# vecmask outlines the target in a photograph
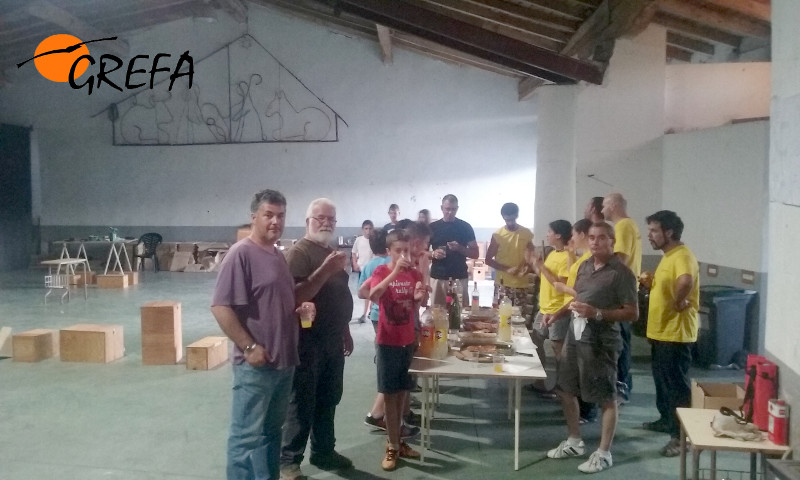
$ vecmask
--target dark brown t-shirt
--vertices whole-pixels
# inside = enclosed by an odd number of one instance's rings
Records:
[[[316,307],[316,316],[310,334],[318,338],[341,336],[351,319],[353,310],[353,301],[348,284],[350,275],[343,269],[330,277],[312,300]],[[288,265],[295,282],[302,282],[321,266],[325,258],[331,253],[331,249],[320,245],[307,239],[303,238],[293,245],[286,254]]]

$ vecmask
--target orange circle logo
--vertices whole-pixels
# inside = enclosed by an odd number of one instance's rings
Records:
[[[57,34],[46,38],[38,45],[35,51],[35,56],[49,52],[53,52],[36,58],[34,62],[37,69],[42,76],[54,82],[67,82],[69,78],[69,73],[75,61],[83,55],[89,55],[89,51],[82,41],[74,36],[66,34]],[[88,68],[90,62],[83,60],[75,69],[74,78],[80,77]]]

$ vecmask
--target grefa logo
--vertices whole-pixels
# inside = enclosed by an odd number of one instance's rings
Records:
[[[158,53],[150,60],[149,55],[135,55],[129,61],[126,69],[121,71],[124,62],[113,54],[102,54],[97,61],[90,53],[88,44],[116,40],[117,36],[86,41],[69,34],[58,34],[47,37],[37,46],[33,57],[17,64],[18,69],[33,59],[36,68],[43,77],[54,82],[69,82],[71,88],[78,90],[86,88],[88,95],[105,84],[119,91],[136,89],[148,85],[152,90],[157,72],[171,72],[169,76],[169,90],[171,91],[175,80],[187,75],[190,89],[192,86],[194,70],[193,61],[188,50],[180,55],[173,69],[163,66],[172,56],[166,53]],[[80,83],[75,82],[90,68],[96,65],[99,70],[95,73],[90,72],[89,76]],[[149,71],[144,67],[150,66]]]

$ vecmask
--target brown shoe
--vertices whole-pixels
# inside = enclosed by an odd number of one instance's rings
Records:
[[[416,451],[405,442],[401,442],[399,452],[399,456],[403,458],[420,458],[421,456],[420,452]]]
[[[387,446],[385,454],[381,464],[382,469],[388,471],[393,470],[396,468],[399,451],[391,448]]]

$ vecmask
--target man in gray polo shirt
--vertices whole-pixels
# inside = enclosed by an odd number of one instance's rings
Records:
[[[595,473],[609,468],[613,464],[610,449],[617,423],[616,381],[618,356],[622,347],[619,323],[636,321],[638,317],[636,279],[632,272],[614,255],[614,228],[605,222],[591,225],[588,235],[592,256],[580,265],[575,285],[575,299],[570,306],[573,314],[558,374],[557,387],[567,424],[569,437],[555,448],[547,452],[547,457],[557,459],[583,455],[586,447],[580,436],[578,395],[586,401],[600,405],[602,410],[601,438],[599,447],[578,469],[585,473]]]

